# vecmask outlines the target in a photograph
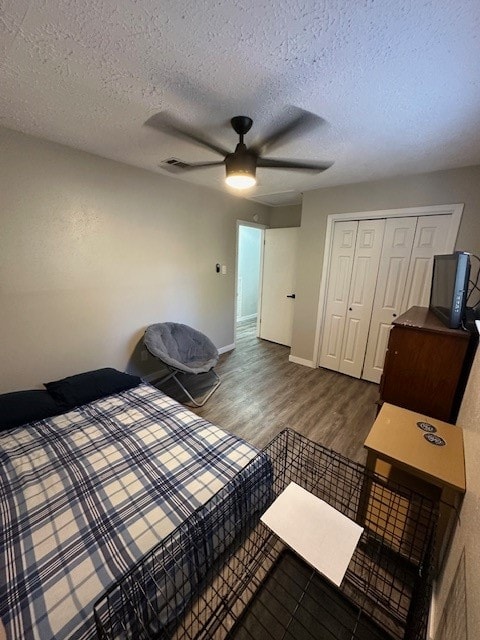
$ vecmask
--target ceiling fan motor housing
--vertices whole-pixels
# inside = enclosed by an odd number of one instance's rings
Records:
[[[241,145],[245,148],[240,148],[238,144],[234,153],[229,154],[225,157],[226,175],[246,175],[255,177],[256,173],[257,160],[257,156],[246,149],[245,145]]]
[[[252,127],[253,121],[250,117],[246,116],[236,116],[231,119],[231,124],[236,133],[241,136],[245,135],[250,129]]]

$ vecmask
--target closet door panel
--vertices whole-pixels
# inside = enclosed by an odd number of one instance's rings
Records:
[[[387,350],[390,332],[393,325],[386,323],[382,323],[379,328],[377,338],[376,336],[375,349],[372,358],[372,368],[377,374],[374,380],[363,375],[364,379],[369,379],[374,382],[379,382],[383,371],[385,356]]]
[[[347,310],[340,365],[338,371],[359,378],[362,372],[375,290],[382,247],[385,224],[384,218],[377,220],[366,220],[358,222],[358,228],[348,306]]]
[[[358,318],[349,318],[346,324],[345,337],[344,342],[345,342],[343,355],[342,366],[344,369],[347,365],[352,367],[355,363],[355,359],[357,350],[360,325]]]
[[[338,350],[341,343],[344,325],[345,316],[331,315],[330,322],[328,328],[328,334],[325,343],[326,351],[325,356],[333,360],[338,360],[339,356]]]
[[[334,228],[331,261],[330,266],[325,317],[325,323],[321,349],[320,366],[338,371],[340,362],[346,314],[348,303],[358,224],[356,221],[336,222]]]
[[[405,290],[400,312],[403,313],[413,306],[419,306],[428,307],[429,303],[433,261],[434,254],[450,253],[451,249],[446,246],[451,220],[451,215],[440,215],[419,217],[417,224]]]
[[[392,320],[399,315],[403,299],[415,234],[417,220],[416,216],[406,218],[392,218],[386,220],[384,239],[375,294],[362,378],[379,384],[383,369],[384,361]]]

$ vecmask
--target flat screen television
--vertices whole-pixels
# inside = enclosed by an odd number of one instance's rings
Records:
[[[465,314],[467,293],[470,274],[470,258],[468,253],[462,252],[457,252],[453,254],[434,256],[433,273],[429,308],[450,328],[461,328]]]

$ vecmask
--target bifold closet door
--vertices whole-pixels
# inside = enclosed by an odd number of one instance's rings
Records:
[[[402,313],[402,306],[417,222],[416,216],[407,218],[395,218],[387,219],[376,287],[362,378],[379,384],[381,378],[388,339],[394,318]]]
[[[364,364],[366,345],[368,337],[374,296],[383,241],[385,223],[385,219],[359,221],[358,225],[357,238],[345,325],[339,372],[360,378]]]
[[[452,217],[451,215],[438,215],[436,216],[423,216],[418,218],[405,289],[404,297],[401,306],[400,313],[403,313],[413,306],[429,307],[433,263],[433,256],[437,254],[449,253],[453,252],[453,247],[447,245]]]
[[[320,365],[355,377],[360,377],[364,360],[366,343],[382,245],[385,219],[342,222],[337,222],[334,227],[332,253],[329,276],[325,321],[321,350]]]
[[[451,215],[440,215],[393,219],[387,220],[379,274],[372,312],[371,326],[368,339],[362,378],[379,384],[382,375],[385,356],[392,321],[413,306],[428,306],[430,294],[432,267],[432,259],[435,254],[450,253],[452,249],[446,244],[451,221]]]
[[[343,338],[353,264],[358,224],[357,220],[345,222],[336,222],[334,225],[327,291],[327,297],[325,313],[325,322],[321,349],[320,366],[339,371]]]

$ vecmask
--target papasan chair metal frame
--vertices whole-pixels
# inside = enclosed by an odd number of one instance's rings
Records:
[[[171,322],[152,324],[146,329],[144,337],[144,345],[151,355],[158,359],[170,370],[168,375],[157,380],[156,384],[160,385],[170,379],[174,380],[193,404],[197,407],[203,406],[222,383],[214,368],[218,361],[219,355],[216,347],[206,335],[188,325]],[[197,375],[210,372],[214,374],[215,383],[199,403],[182,383],[177,376],[188,373]]]

